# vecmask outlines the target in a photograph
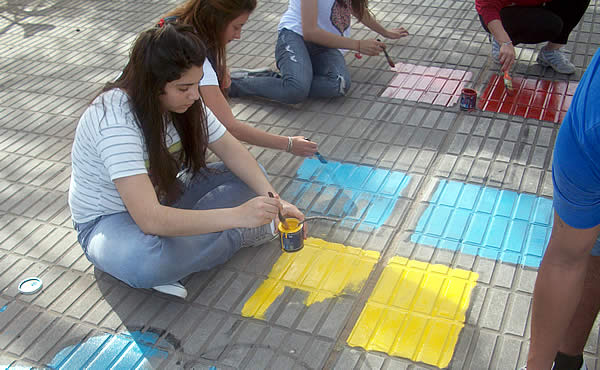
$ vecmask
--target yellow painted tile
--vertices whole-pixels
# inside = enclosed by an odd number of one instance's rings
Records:
[[[283,292],[287,288],[299,289],[308,293],[307,297],[304,302],[307,306],[336,296],[344,292],[357,292],[362,288],[371,271],[379,258],[379,253],[375,251],[368,251],[335,243],[330,243],[320,239],[308,238],[303,249],[294,253],[283,253],[273,267],[267,278],[245,304],[242,310],[242,315],[248,317],[264,318],[266,311]]]
[[[400,257],[393,257],[385,268],[348,339],[348,345],[362,347],[370,351],[381,351],[393,356],[403,357],[443,368],[447,366],[452,358],[459,334],[464,326],[466,310],[468,309],[471,293],[476,284],[479,274],[470,271],[454,269],[441,265],[433,265]]]

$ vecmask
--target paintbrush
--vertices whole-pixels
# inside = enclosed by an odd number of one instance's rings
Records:
[[[505,73],[504,71],[504,83],[506,91],[509,96],[513,96],[514,95],[514,91],[512,79],[509,75],[507,70]]]
[[[315,154],[320,162],[324,164],[326,164],[328,163],[326,159],[317,151]],[[310,139],[305,137],[304,139],[308,141],[310,141]]]
[[[289,229],[289,227],[286,221],[286,220],[281,213],[281,212],[278,208],[278,214],[280,221],[284,227],[285,229]],[[274,198],[274,194],[272,192],[268,192],[269,197]]]
[[[395,68],[395,64],[387,52],[385,47],[384,46],[383,51],[387,61],[391,68]],[[381,42],[380,38],[379,40],[378,38],[377,41]]]

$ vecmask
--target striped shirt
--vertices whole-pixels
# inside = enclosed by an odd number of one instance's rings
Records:
[[[119,178],[148,173],[146,165],[148,157],[142,132],[136,123],[135,115],[131,109],[128,95],[119,89],[114,89],[100,95],[87,109],[82,116],[77,127],[71,156],[72,162],[72,170],[68,200],[73,220],[78,223],[89,222],[101,216],[127,211],[113,181]],[[208,142],[212,143],[220,138],[226,130],[209,109],[205,106],[209,136]],[[174,126],[170,122],[167,127],[166,144],[170,152],[178,151],[181,145],[179,136]]]

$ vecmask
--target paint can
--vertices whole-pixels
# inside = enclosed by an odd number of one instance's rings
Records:
[[[304,224],[295,218],[286,218],[287,228],[280,222],[278,226],[280,237],[280,243],[282,251],[287,252],[296,252],[300,250],[304,247],[304,229],[303,231]]]
[[[460,98],[460,109],[466,111],[471,111],[475,109],[477,97],[477,92],[473,89],[468,88],[464,88],[461,93]]]

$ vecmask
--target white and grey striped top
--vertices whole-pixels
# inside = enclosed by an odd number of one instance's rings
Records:
[[[73,221],[80,223],[89,222],[100,216],[127,211],[113,181],[119,178],[147,173],[146,165],[148,158],[142,132],[136,123],[135,116],[130,107],[128,95],[118,88],[102,94],[89,106],[80,119],[77,128],[71,156],[72,160],[72,172],[68,199]],[[209,144],[222,137],[226,129],[206,106]],[[179,136],[174,126],[170,122],[167,127],[166,144],[172,154],[180,150],[181,145]]]

